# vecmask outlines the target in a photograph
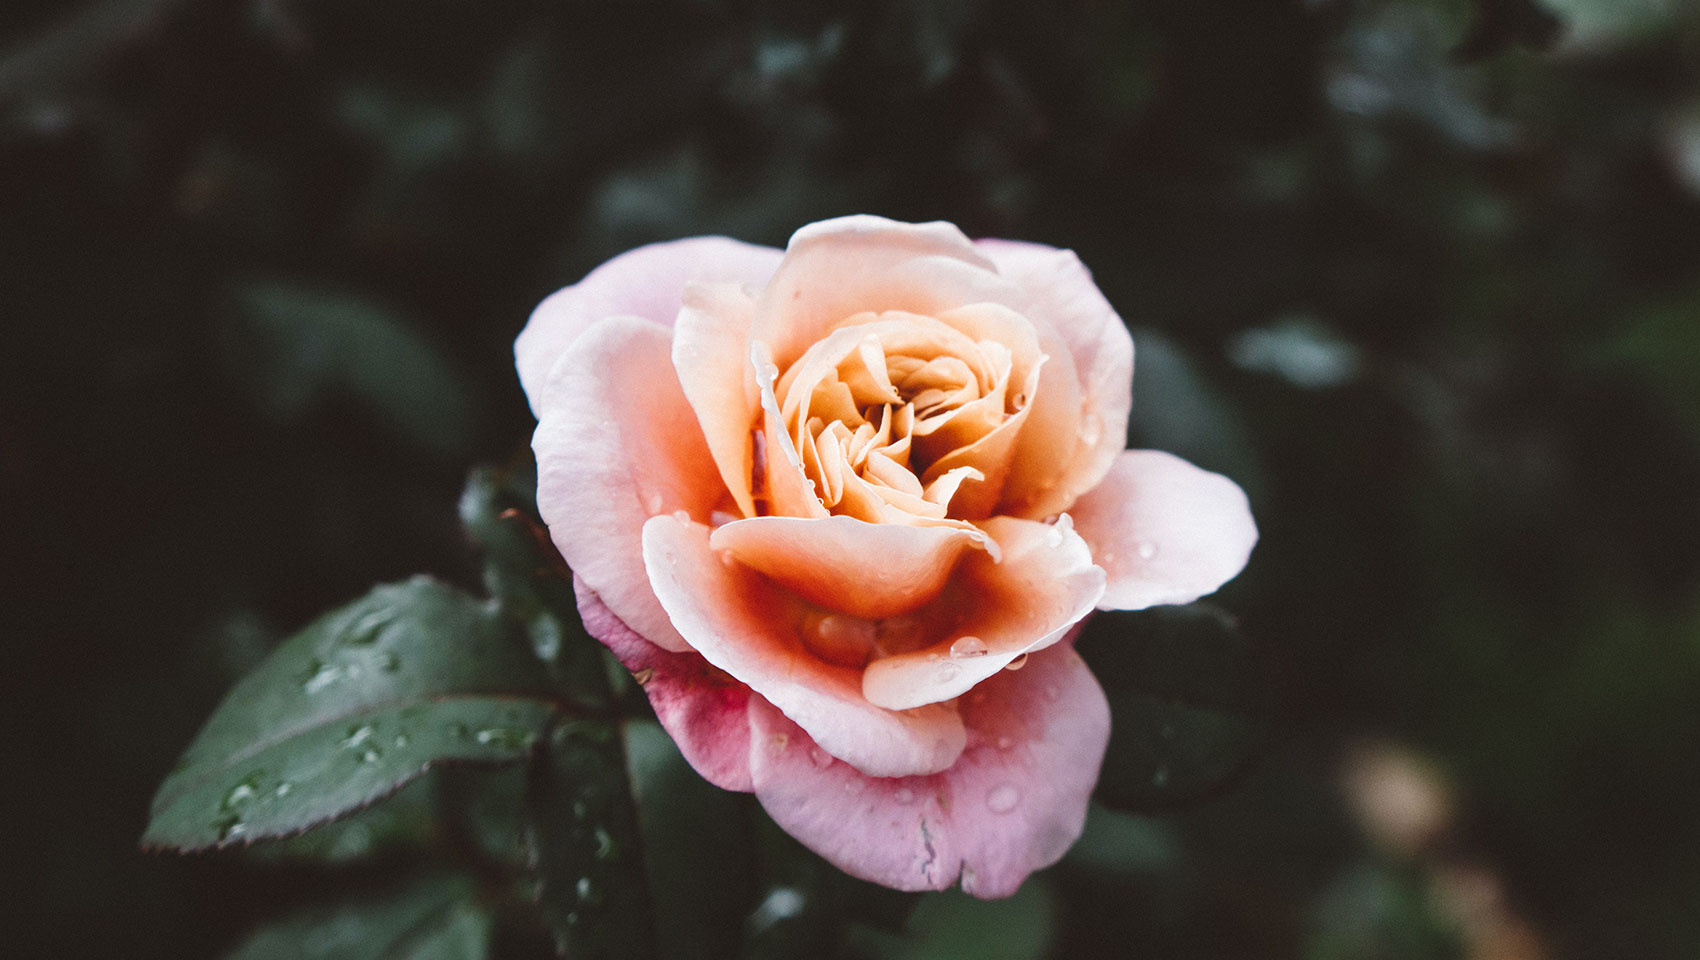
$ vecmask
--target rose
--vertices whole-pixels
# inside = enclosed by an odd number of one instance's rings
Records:
[[[962,888],[983,898],[1009,895],[1031,871],[1055,862],[1078,836],[1109,737],[1105,696],[1072,646],[1072,632],[1092,610],[1187,602],[1215,589],[1243,568],[1257,535],[1243,494],[1233,482],[1158,451],[1124,451],[1134,348],[1125,327],[1073,253],[1031,244],[966,238],[948,223],[911,225],[858,215],[802,228],[783,252],[711,236],[649,246],[620,255],[541,303],[515,344],[519,374],[537,417],[538,507],[573,574],[584,625],[632,669],[687,761],[719,787],[752,792],[779,825],[850,874],[900,889]]]

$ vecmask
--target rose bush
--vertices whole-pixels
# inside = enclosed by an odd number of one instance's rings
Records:
[[[648,246],[620,255],[540,304],[516,343],[517,369],[537,419],[538,507],[573,575],[585,626],[631,668],[690,764],[719,787],[752,792],[779,825],[850,874],[904,890],[961,887],[984,898],[1010,895],[1031,871],[1055,862],[1079,835],[1109,734],[1106,698],[1070,641],[1091,611],[1187,602],[1215,589],[1242,569],[1257,536],[1244,495],[1232,481],[1159,451],[1124,451],[1134,347],[1124,325],[1073,253],[1021,242],[968,239],[948,223],[906,224],[860,215],[809,225],[782,251],[710,236]]]

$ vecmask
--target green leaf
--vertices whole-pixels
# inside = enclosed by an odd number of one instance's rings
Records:
[[[346,863],[394,852],[417,851],[427,848],[435,837],[438,814],[435,798],[437,787],[434,772],[416,779],[383,801],[334,822],[323,824],[302,834],[254,846],[248,854],[261,861],[315,861],[334,864]]]
[[[660,955],[675,960],[734,956],[743,931],[744,917],[754,893],[750,879],[754,851],[748,797],[710,785],[690,767],[668,734],[654,721],[635,721],[624,724],[625,751],[644,849],[646,870],[656,910],[657,936]]]
[[[228,694],[156,794],[143,845],[195,849],[292,834],[360,808],[390,794],[435,763],[448,760],[499,762],[525,757],[556,708],[543,669],[525,645],[486,605],[425,577],[377,588],[360,601],[323,617],[285,643]]]
[[[464,877],[442,876],[423,879],[387,896],[364,902],[312,908],[264,926],[228,956],[230,960],[480,960],[487,956],[492,916],[476,902],[474,885]]]
[[[609,695],[603,647],[586,634],[578,616],[571,575],[549,541],[547,532],[535,512],[535,478],[522,470],[481,467],[471,472],[458,507],[465,532],[485,553],[484,581],[501,610],[523,624],[538,657],[550,666],[558,688],[571,702],[598,709],[608,706]]]
[[[1195,801],[1223,787],[1247,769],[1262,747],[1273,699],[1268,670],[1258,651],[1227,614],[1202,604],[1134,612],[1098,613],[1081,637],[1080,650],[1106,689],[1112,712],[1112,733],[1096,797],[1111,807],[1140,811],[1169,808]]]
[[[581,960],[656,957],[651,901],[620,734],[612,722],[576,720],[558,724],[534,761],[526,808],[525,834],[534,898],[561,956]]]

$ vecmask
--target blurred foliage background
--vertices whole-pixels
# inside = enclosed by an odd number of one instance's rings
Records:
[[[1244,769],[1197,772],[1210,789],[1159,795],[1109,775],[1086,841],[1015,899],[988,909],[951,896],[924,897],[895,931],[856,915],[809,955],[901,957],[1692,958],[1700,949],[1700,14],[1676,0],[1329,0],[767,3],[744,0],[9,0],[0,13],[0,495],[4,859],[9,877],[8,956],[213,957],[282,907],[370,882],[368,868],[308,868],[229,854],[179,859],[135,850],[151,790],[230,683],[316,612],[419,570],[471,585],[479,576],[454,510],[469,465],[522,456],[532,423],[511,369],[511,340],[538,299],[633,244],[706,232],[780,245],[798,224],[851,211],[958,222],[966,231],[1074,247],[1136,332],[1134,444],[1168,448],[1238,479],[1250,492],[1264,537],[1248,571],[1213,603],[1234,615],[1269,696]],[[1125,717],[1176,703],[1117,692],[1169,661],[1113,643],[1115,622],[1082,642]],[[797,901],[751,891],[750,930],[809,919]]]

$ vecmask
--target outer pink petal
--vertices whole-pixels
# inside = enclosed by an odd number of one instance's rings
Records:
[[[952,768],[936,775],[887,779],[869,777],[818,752],[802,730],[758,697],[751,700],[751,765],[756,796],[778,825],[846,872],[863,879],[904,890],[946,889],[959,879],[964,891],[988,899],[1011,895],[1031,872],[1056,862],[1080,834],[1108,739],[1110,717],[1103,691],[1070,645],[1061,644],[1033,655],[1020,673],[1003,672],[981,684],[961,705],[972,742]]]
[[[822,661],[801,644],[800,629],[804,611],[798,602],[762,576],[734,561],[726,562],[709,545],[709,527],[667,515],[651,519],[643,529],[644,558],[657,596],[678,629],[704,658],[761,694],[809,733],[824,750],[872,776],[897,776],[936,772],[952,765],[966,742],[961,719],[953,707],[941,703],[907,711],[891,711],[871,705],[862,696],[860,670]]]
[[[1072,251],[1024,242],[988,239],[975,242],[978,250],[992,260],[1001,275],[1024,293],[1023,298],[1011,306],[1055,329],[1066,344],[1077,369],[1082,391],[1081,441],[1057,484],[1020,510],[1023,516],[1042,517],[1068,509],[1074,498],[1098,483],[1124,446],[1131,403],[1134,348],[1125,324],[1091,279],[1091,274]]]
[[[905,709],[956,698],[1000,671],[1019,656],[1051,646],[1092,610],[1104,591],[1105,573],[1095,565],[1087,544],[1073,532],[1066,518],[1055,525],[998,516],[981,524],[1002,550],[1001,562],[981,553],[966,557],[957,578],[964,618],[933,646],[877,660],[865,667],[861,690],[870,702],[892,709]],[[976,640],[974,656],[952,654],[967,637]]]
[[[707,780],[724,789],[746,792],[753,790],[749,761],[750,729],[747,709],[750,698],[749,688],[713,666],[695,652],[671,653],[644,639],[616,617],[582,579],[574,578],[579,610],[586,629],[604,643],[641,682],[659,719],[692,767]]]
[[[715,550],[728,550],[738,561],[768,576],[812,603],[863,618],[880,618],[908,612],[933,599],[956,567],[963,550],[989,540],[980,530],[941,526],[926,527],[869,523],[846,515],[820,518],[758,517],[728,523],[715,530],[708,541]]]
[[[1258,536],[1245,494],[1231,479],[1203,470],[1165,451],[1124,451],[1100,485],[1077,500],[1071,512],[1080,535],[1090,544],[1095,560],[1110,575],[1100,609],[1140,609],[1154,605],[1186,603],[1212,592],[1243,570]]]
[[[781,254],[777,249],[711,236],[654,244],[628,251],[602,264],[577,283],[554,293],[538,306],[515,342],[516,362],[521,383],[537,413],[539,392],[555,360],[590,326],[610,316],[636,316],[672,327],[685,286],[694,282],[727,282],[764,285],[778,264]]]
[[[632,317],[614,317],[593,325],[561,356],[537,398],[539,424],[532,440],[538,463],[538,507],[564,560],[620,619],[646,638],[670,650],[688,649],[651,591],[642,558],[642,525],[651,516],[681,509],[706,519],[724,494],[724,487],[672,368],[669,329]]]

